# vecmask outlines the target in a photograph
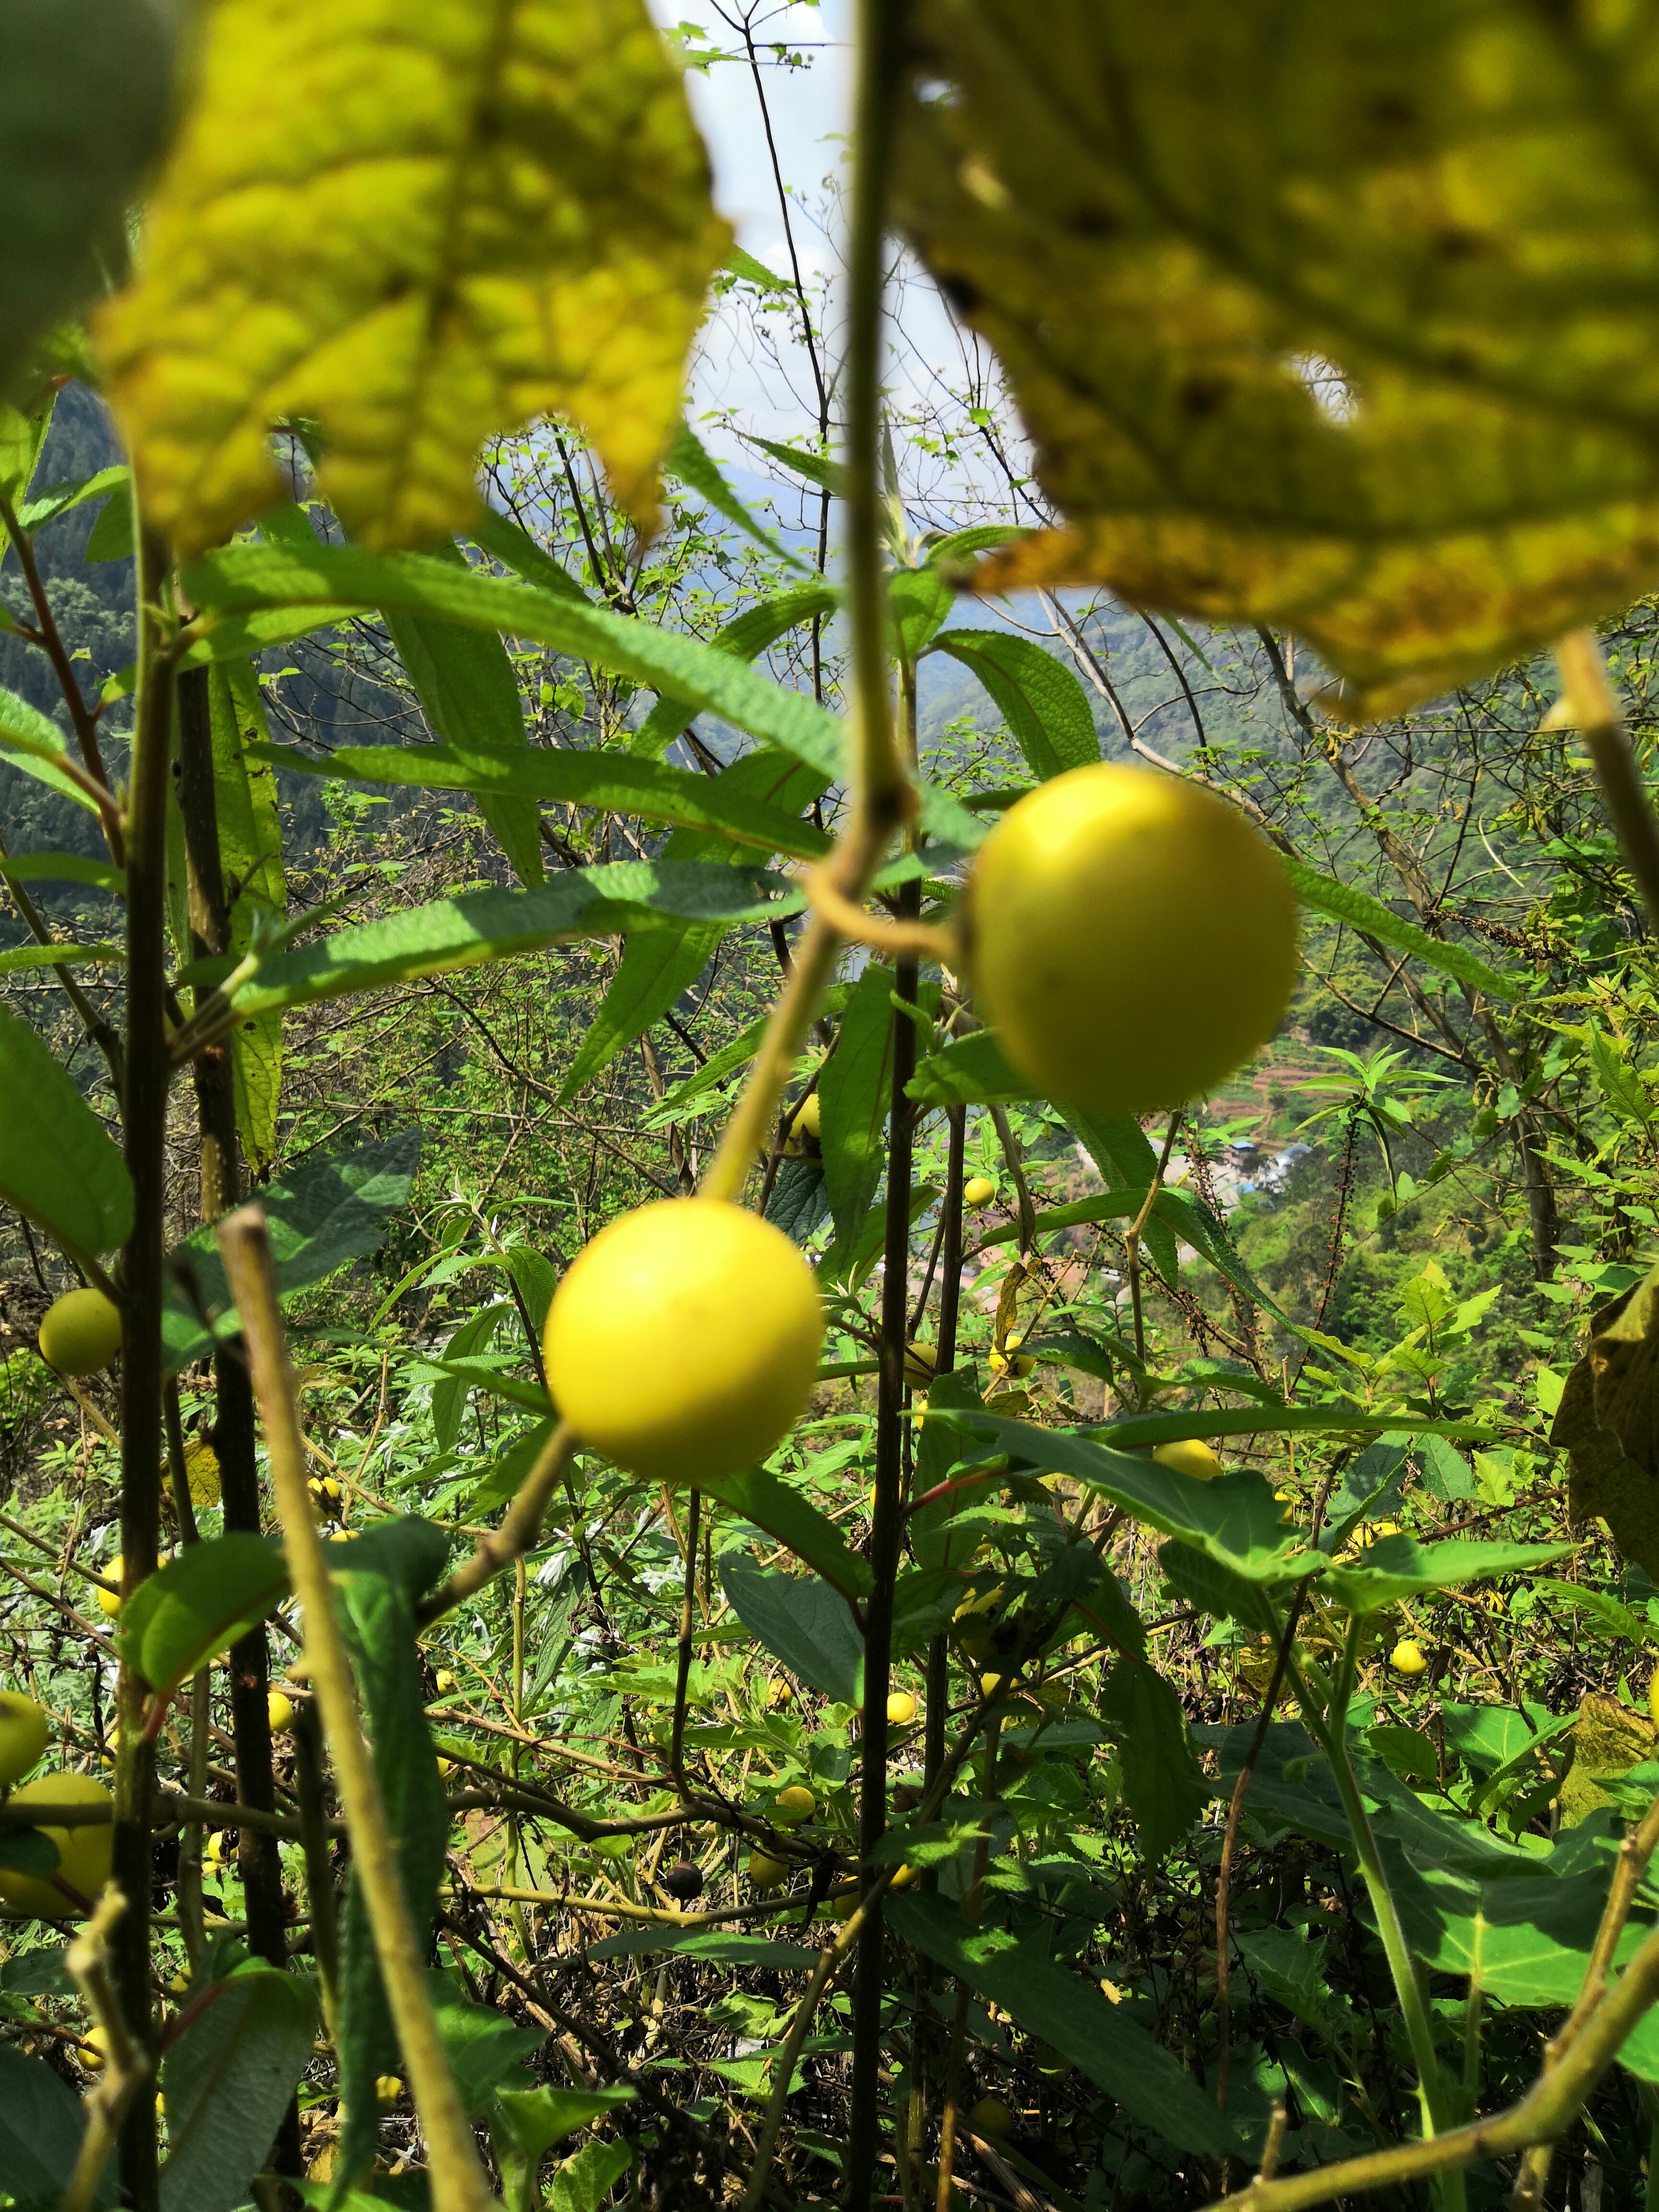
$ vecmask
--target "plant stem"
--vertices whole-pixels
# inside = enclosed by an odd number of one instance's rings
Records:
[[[291,1579],[302,1612],[307,1662],[333,1759],[338,1790],[388,2002],[409,2072],[428,2150],[434,2212],[485,2212],[491,2201],[465,2113],[455,2087],[433,2013],[422,1950],[404,1889],[398,1850],[365,1737],[344,1640],[335,1612],[328,1563],[307,1487],[306,1459],[283,1334],[264,1215],[250,1204],[219,1224],[218,1238],[233,1295],[244,1322]]]
[[[161,604],[167,555],[154,532],[143,532],[139,549],[140,666],[125,842],[127,876],[127,981],[124,1133],[125,1160],[134,1190],[134,1223],[120,1262],[125,1303],[121,1382],[122,1475],[120,1518],[125,1596],[155,1571],[160,1536],[163,1415],[162,1312],[165,1249],[165,1136],[169,1083],[165,982],[166,847],[173,682]],[[116,1698],[119,1737],[116,1765],[112,1875],[127,1901],[108,1938],[113,1978],[129,2033],[146,2055],[154,2045],[149,1945],[152,1872],[149,1808],[155,1757],[143,1729],[147,1687],[134,1668],[121,1666]],[[121,2127],[121,2178],[134,2212],[153,2212],[159,2200],[155,2114],[148,2099],[131,2106]]]
[[[1592,761],[1606,811],[1643,898],[1651,929],[1659,933],[1659,827],[1612,692],[1594,632],[1581,629],[1561,640],[1555,651],[1565,688],[1562,720],[1578,729]]]

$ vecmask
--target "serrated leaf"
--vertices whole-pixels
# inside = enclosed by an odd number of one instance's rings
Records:
[[[1200,1772],[1188,1736],[1186,1718],[1174,1688],[1144,1660],[1119,1657],[1102,1684],[1098,1711],[1116,1739],[1126,1800],[1134,1820],[1140,1852],[1152,1863],[1160,1860],[1182,1839],[1212,1792]]]
[[[726,782],[620,752],[523,747],[517,752],[465,757],[444,745],[341,746],[319,760],[292,746],[262,746],[259,757],[292,772],[332,779],[471,792],[485,798],[514,796],[544,798],[710,832],[761,852],[817,860],[826,856],[832,842],[823,831]]]
[[[276,14],[258,0],[218,0],[205,21],[195,100],[147,214],[140,278],[99,321],[112,403],[134,459],[148,514],[188,555],[281,497],[268,432],[293,416],[322,426],[319,487],[353,532],[378,545],[422,545],[465,526],[477,506],[475,460],[482,442],[551,410],[575,419],[592,437],[620,501],[647,525],[654,514],[656,468],[679,417],[684,362],[730,233],[709,206],[708,166],[679,76],[640,0],[532,0],[504,16],[450,0],[410,12],[380,0],[345,15],[323,0],[298,0]]]
[[[1330,1566],[1322,1580],[1322,1594],[1361,1615],[1379,1611],[1400,1601],[1500,1576],[1533,1573],[1578,1549],[1574,1543],[1527,1545],[1454,1540],[1425,1545],[1403,1534],[1382,1538],[1365,1550],[1364,1566]]]
[[[0,1195],[73,1253],[89,1257],[108,1253],[125,1243],[131,1229],[134,1200],[131,1182],[121,1155],[68,1074],[26,1021],[0,1009]]]
[[[817,619],[826,619],[836,611],[840,598],[832,587],[820,581],[797,586],[745,609],[716,633],[710,641],[714,648],[750,663],[788,631]],[[659,757],[687,730],[696,710],[672,696],[662,696],[628,741],[630,753]],[[819,789],[827,788],[830,779],[826,774]],[[738,761],[727,774],[744,765]]]
[[[1070,0],[1036,11],[1014,0],[930,0],[918,10],[898,198],[900,218],[966,323],[995,349],[1035,448],[1034,474],[1067,522],[985,565],[983,589],[1102,582],[1133,604],[1298,630],[1351,686],[1344,715],[1366,720],[1490,672],[1646,590],[1659,554],[1659,439],[1646,364],[1655,355],[1651,297],[1622,276],[1659,251],[1650,172],[1631,119],[1644,115],[1657,33],[1647,15],[1524,6],[1333,9],[1201,0],[1171,17],[1129,0]]]
[[[0,143],[7,150],[0,180],[0,385],[9,384],[29,345],[51,323],[100,295],[125,259],[125,212],[163,145],[173,94],[173,16],[143,0],[0,0]]]
[[[58,764],[68,754],[64,732],[27,701],[9,690],[0,688],[0,751],[8,763],[89,813],[97,814],[97,805]]]
[[[1238,2148],[1233,2131],[1216,2109],[1212,2093],[1206,2094],[1147,2031],[1075,1972],[1048,1954],[1040,1937],[1023,1943],[1002,1929],[969,1931],[957,1910],[940,1898],[901,1896],[887,1899],[884,1912],[893,1931],[1001,2008],[1083,2070],[1128,2114],[1166,2141],[1177,2140],[1206,2154],[1223,2157]]]
[[[410,1129],[346,1153],[309,1160],[289,1176],[259,1191],[258,1200],[265,1212],[281,1297],[287,1299],[380,1243],[387,1219],[406,1203],[414,1183],[421,1143],[420,1131]],[[207,1354],[214,1344],[203,1313],[222,1337],[234,1332],[234,1312],[213,1228],[209,1224],[174,1248],[168,1259],[168,1296],[163,1316],[163,1356],[169,1374]]]
[[[318,2024],[317,2002],[303,1981],[264,1965],[247,1965],[204,1993],[210,2001],[168,2045],[161,2076],[167,2104],[169,2154],[161,2176],[161,2212],[230,2212],[245,2203],[251,2177],[264,2167],[283,2115],[309,2058]]]
[[[687,423],[680,422],[665,458],[665,468],[768,552],[798,569],[807,565],[784,547],[751,514]]]
[[[125,1663],[132,1666],[156,1694],[155,1711],[180,1682],[270,1615],[289,1589],[288,1571],[279,1543],[250,1534],[232,1532],[189,1546],[140,1584],[122,1610],[118,1641]]]
[[[786,1545],[796,1557],[846,1596],[861,1600],[872,1587],[869,1563],[851,1550],[836,1523],[791,1484],[763,1469],[755,1468],[698,1486],[705,1493]]]
[[[1357,886],[1338,881],[1300,860],[1280,854],[1280,860],[1300,902],[1348,925],[1396,951],[1407,952],[1428,965],[1499,1001],[1510,1002],[1525,995],[1529,980],[1523,975],[1501,974],[1466,948],[1435,938]]]
[[[951,1042],[922,1059],[906,1088],[906,1095],[924,1106],[945,1106],[964,1103],[1020,1102],[1036,1096],[1028,1079],[1015,1073],[1002,1056],[994,1032],[981,1030]]]
[[[856,1705],[862,1701],[864,1639],[844,1597],[817,1575],[795,1576],[761,1569],[743,1558],[729,1557],[719,1562],[722,1589],[744,1626],[799,1679],[838,1702]]]
[[[1101,759],[1100,745],[1089,702],[1073,672],[1035,641],[1007,631],[955,629],[939,635],[934,650],[950,654],[973,673],[993,699],[1034,775],[1042,780]]]

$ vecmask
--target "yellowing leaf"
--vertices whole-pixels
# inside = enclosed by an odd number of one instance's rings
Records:
[[[920,0],[925,52],[907,118],[902,216],[961,313],[997,348],[1036,447],[1036,473],[1066,526],[1009,547],[979,572],[985,587],[1100,580],[1140,604],[1297,629],[1351,685],[1356,717],[1388,710],[1488,671],[1650,588],[1659,574],[1659,203],[1648,151],[1659,116],[1659,18],[1633,8],[1540,9],[1527,0],[1190,0],[1167,9],[1133,0]]]
[[[589,432],[619,499],[644,521],[653,515],[656,465],[678,424],[684,360],[730,233],[709,206],[707,163],[677,69],[637,0],[210,0],[191,104],[148,216],[137,282],[103,312],[97,329],[114,409],[133,453],[147,512],[185,556],[216,541],[283,495],[269,447],[272,425],[297,417],[319,424],[326,447],[319,482],[349,528],[377,547],[424,545],[465,525],[476,508],[475,456],[483,440],[553,410]]]

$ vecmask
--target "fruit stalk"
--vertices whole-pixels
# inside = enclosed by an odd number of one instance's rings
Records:
[[[428,2147],[434,2212],[486,2212],[492,2202],[437,2029],[426,1978],[424,1955],[404,1892],[398,1851],[364,1735],[355,1684],[334,1606],[328,1564],[307,1487],[305,1454],[283,1334],[265,1218],[258,1204],[243,1206],[218,1225],[218,1238],[232,1293],[242,1318],[265,1436],[287,1559],[304,1624],[305,1655],[334,1763],[337,1786],[388,2001],[410,2079]]]
[[[163,1420],[162,1310],[165,1249],[165,1135],[169,1084],[165,971],[166,833],[173,678],[161,602],[167,564],[166,548],[147,530],[139,546],[140,672],[126,824],[126,1002],[123,1117],[125,1155],[134,1192],[134,1224],[120,1261],[123,1297],[121,1546],[126,1597],[154,1570],[159,1544]],[[149,1953],[152,1858],[149,1816],[154,1759],[143,1725],[147,1687],[125,1662],[118,1675],[112,1875],[127,1904],[108,1934],[113,1981],[128,2033],[146,2056],[154,2041]],[[131,2105],[120,2126],[120,2168],[124,2191],[136,2212],[153,2212],[160,2198],[155,2114],[147,2099]]]

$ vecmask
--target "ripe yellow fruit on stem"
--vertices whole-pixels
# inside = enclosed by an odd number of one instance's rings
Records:
[[[918,1710],[918,1700],[913,1693],[902,1691],[890,1692],[886,1702],[886,1717],[890,1724],[907,1728],[915,1721]]]
[[[1211,1446],[1201,1439],[1182,1439],[1166,1443],[1157,1447],[1152,1455],[1155,1462],[1200,1480],[1208,1481],[1224,1471],[1223,1463]]]
[[[269,1727],[274,1735],[287,1730],[292,1724],[295,1709],[291,1699],[284,1693],[273,1690],[268,1693],[267,1705]]]
[[[821,1141],[821,1106],[819,1094],[815,1090],[802,1101],[793,1116],[785,1144],[786,1155],[792,1158],[802,1158],[808,1151],[808,1139],[814,1145]]]
[[[37,1877],[0,1869],[0,1908],[9,1917],[61,1918],[74,1917],[88,1909],[109,1879],[112,1850],[112,1826],[108,1821],[70,1828],[46,1826],[41,1832],[56,1845],[59,1856],[55,1877]],[[112,1805],[111,1793],[101,1782],[85,1775],[62,1773],[41,1776],[15,1790],[8,1802],[13,1808],[31,1803]]]
[[[683,1486],[717,1478],[767,1456],[805,1408],[816,1381],[824,1320],[813,1276],[802,1255],[782,1231],[750,1212],[722,1200],[692,1199],[659,1201],[628,1213],[600,1232],[569,1267],[551,1304],[544,1336],[549,1384],[556,1406],[581,1443],[647,1480]]]
[[[1000,2100],[986,2096],[978,2100],[970,2109],[967,2117],[972,2131],[984,2136],[1003,2139],[1012,2133],[1012,2117],[1007,2106]]]
[[[377,2100],[383,2105],[394,2104],[404,2094],[404,2085],[401,2078],[392,2073],[376,2076],[375,2087]]]
[[[65,1293],[54,1301],[41,1321],[38,1341],[42,1358],[59,1373],[76,1377],[86,1376],[106,1366],[121,1347],[121,1318],[118,1308],[100,1289],[87,1287]]]
[[[1101,763],[1072,770],[1042,785],[1005,814],[977,854],[962,905],[966,964],[978,1001],[1010,1063],[1048,1094],[1095,1110],[1140,1112],[1179,1105],[1209,1091],[1272,1037],[1289,1003],[1297,975],[1297,910],[1287,878],[1272,850],[1235,807],[1200,786],[1149,770]]]
[[[83,2068],[92,2073],[102,2072],[107,2063],[109,2050],[109,2033],[101,2024],[95,2024],[89,2031],[85,2039],[78,2048],[77,2055]]]
[[[447,1695],[456,1690],[457,1679],[453,1671],[447,1668],[440,1668],[434,1674],[434,1686],[439,1694]]]
[[[781,1791],[777,1797],[773,1815],[774,1821],[778,1826],[791,1827],[799,1826],[811,1819],[817,1808],[813,1791],[802,1785],[793,1785]]]
[[[1020,1377],[1029,1376],[1035,1369],[1036,1362],[1034,1356],[1020,1354],[1018,1348],[1024,1341],[1023,1333],[1011,1333],[1006,1337],[1004,1350],[992,1349],[989,1358],[989,1364],[994,1372],[1000,1375],[1010,1373]]]
[[[963,1204],[973,1208],[978,1208],[990,1202],[996,1196],[996,1184],[991,1178],[985,1176],[975,1176],[965,1180],[963,1189]]]
[[[748,1861],[747,1870],[751,1885],[757,1891],[766,1893],[781,1887],[787,1879],[789,1870],[788,1863],[757,1850],[751,1853]]]
[[[36,1764],[46,1747],[50,1729],[50,1718],[43,1708],[34,1701],[16,1692],[0,1692],[0,1788],[9,1789]]]
[[[1397,1643],[1391,1655],[1390,1664],[1396,1672],[1408,1678],[1419,1677],[1427,1671],[1430,1662],[1419,1645],[1414,1639],[1406,1638]]]

